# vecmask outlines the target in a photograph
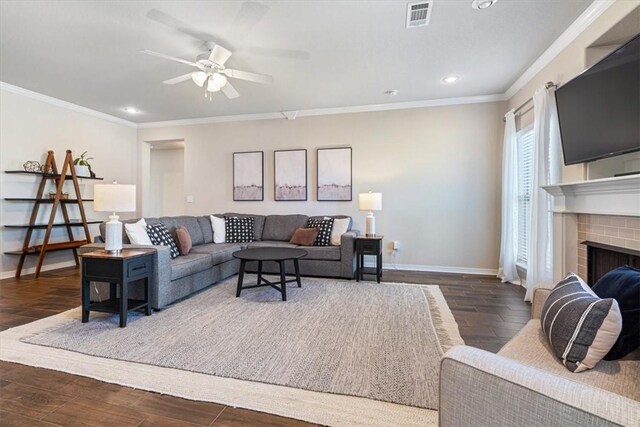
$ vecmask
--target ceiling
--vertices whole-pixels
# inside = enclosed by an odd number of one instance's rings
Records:
[[[23,1],[0,1],[0,81],[135,122],[146,122],[257,113],[389,103],[503,93],[590,4],[590,0],[502,0],[482,12],[471,8],[471,0],[434,0],[429,26],[405,29],[407,2],[401,1],[194,1]],[[225,66],[274,76],[270,86],[231,79],[241,96],[230,101],[218,91],[211,101],[205,99],[203,90],[190,81],[168,86],[161,81],[193,71],[189,66],[139,53],[144,48],[193,61],[203,50],[203,40],[214,40],[234,53]],[[440,80],[451,73],[461,78],[453,85],[445,85]],[[122,109],[134,105],[141,113],[132,116]],[[395,97],[384,94],[388,90],[398,90]]]

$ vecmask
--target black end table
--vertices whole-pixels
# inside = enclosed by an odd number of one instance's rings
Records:
[[[151,309],[149,279],[152,271],[155,249],[123,249],[119,254],[111,254],[101,250],[82,254],[82,277],[81,281],[82,293],[82,323],[88,322],[90,311],[94,311],[120,314],[120,327],[126,327],[128,311],[144,309],[146,315],[151,315]],[[90,281],[106,282],[110,283],[110,296],[108,300],[91,303],[90,298]],[[129,299],[129,285],[136,281],[143,281],[144,291],[144,300]],[[118,287],[121,289],[118,297]]]
[[[307,251],[301,249],[289,248],[264,247],[262,248],[251,248],[235,252],[233,256],[241,261],[238,278],[236,297],[240,297],[242,289],[247,289],[266,286],[270,286],[282,293],[282,301],[286,301],[286,284],[295,281],[301,287],[298,259],[307,255]],[[263,261],[271,261],[278,262],[280,267],[280,282],[272,282],[267,280],[262,277],[262,265]],[[257,284],[250,286],[243,286],[243,282],[245,267],[247,261],[258,261],[258,271]],[[285,260],[293,260],[295,271],[295,279],[287,280],[285,272]]]
[[[376,235],[374,236],[357,236],[355,239],[356,255],[357,261],[356,278],[358,282],[362,279],[364,274],[375,274],[377,281],[379,284],[382,276],[382,245],[383,235]],[[370,268],[364,267],[364,256],[367,255],[376,256],[376,268]]]

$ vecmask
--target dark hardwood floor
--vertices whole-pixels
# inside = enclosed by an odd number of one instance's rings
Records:
[[[61,372],[0,361],[0,426],[271,426],[302,426],[311,424],[296,420],[212,403],[197,402],[119,386]],[[452,274],[444,274],[385,270],[383,280],[390,281],[439,285],[459,326],[460,332],[466,344],[496,353],[529,319],[531,306],[523,301],[524,291],[520,287],[500,283],[495,277]],[[59,313],[78,306],[80,302],[79,270],[65,269],[45,273],[38,279],[28,276],[21,279],[0,280],[0,331]]]

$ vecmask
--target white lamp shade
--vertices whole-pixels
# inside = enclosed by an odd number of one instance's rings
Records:
[[[207,79],[207,74],[201,71],[197,72],[192,72],[191,77],[194,83],[195,83],[200,87],[202,87]]]
[[[378,211],[382,210],[382,193],[375,193],[370,192],[366,193],[359,193],[359,209],[366,211]]]
[[[103,212],[134,212],[136,209],[136,185],[110,184],[96,184],[94,187],[94,211]]]

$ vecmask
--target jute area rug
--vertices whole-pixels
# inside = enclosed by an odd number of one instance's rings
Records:
[[[80,323],[80,310],[76,309],[0,333],[0,359],[88,376],[105,381],[191,399],[211,401],[331,425],[425,425],[437,423],[439,359],[449,347],[462,343],[456,324],[438,287],[430,286],[304,278],[302,288],[288,287],[288,302],[282,302],[278,292],[268,287],[243,291],[241,298],[235,298],[235,276],[149,317],[136,314],[130,315],[127,328],[119,328],[117,316],[92,312],[90,323]]]

